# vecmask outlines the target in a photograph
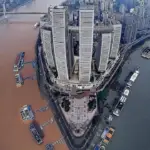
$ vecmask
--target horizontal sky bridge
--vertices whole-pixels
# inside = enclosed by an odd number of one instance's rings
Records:
[[[94,32],[108,33],[112,32],[113,30],[113,26],[111,25],[109,26],[95,26],[94,28]],[[68,26],[68,30],[75,32],[79,32],[79,26]],[[45,23],[43,22],[44,25],[49,27],[53,27],[52,26],[51,24],[46,24],[46,21]]]

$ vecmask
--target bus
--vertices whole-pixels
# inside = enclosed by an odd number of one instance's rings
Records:
[[[20,52],[17,56],[15,62],[13,71],[16,72],[18,72],[24,65],[24,60],[25,52]]]

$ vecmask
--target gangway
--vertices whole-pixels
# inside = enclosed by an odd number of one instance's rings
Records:
[[[45,150],[54,150],[54,146],[52,144],[49,144],[45,145]]]
[[[33,62],[31,61],[27,62],[24,62],[24,64],[31,64]]]
[[[41,125],[40,126],[41,130],[45,129],[43,128],[49,125],[54,123],[54,121],[55,121],[53,117],[51,118],[46,122]]]
[[[28,64],[32,64],[32,67],[35,68],[36,66],[36,62],[33,60],[34,61],[24,62],[24,65]]]
[[[45,150],[54,150],[54,146],[57,144],[63,144],[64,142],[64,137],[62,137],[56,141],[52,143],[50,143],[46,145],[45,146]]]
[[[28,79],[31,80],[36,80],[36,75],[33,75],[29,76],[23,78],[24,81]]]
[[[22,87],[20,86],[24,85],[24,81],[28,79],[32,80],[36,80],[36,75],[26,76],[28,77],[23,77],[22,74],[18,73],[19,74],[15,74],[16,84],[17,87]]]

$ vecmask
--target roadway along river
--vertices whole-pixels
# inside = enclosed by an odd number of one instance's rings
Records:
[[[29,131],[29,124],[24,123],[21,119],[19,111],[20,107],[27,104],[31,104],[35,111],[41,107],[46,105],[46,102],[41,98],[36,81],[25,81],[24,86],[20,88],[16,88],[14,75],[13,70],[13,65],[17,54],[21,51],[25,51],[26,53],[25,57],[25,61],[29,61],[33,60],[35,56],[34,51],[35,44],[37,37],[38,30],[34,30],[33,27],[34,23],[39,20],[39,15],[18,15],[16,16],[8,16],[10,20],[17,21],[26,21],[29,23],[23,24],[18,23],[10,24],[0,24],[0,67],[1,71],[0,76],[0,119],[1,117],[0,126],[0,149],[3,150],[44,150],[44,145],[46,144],[55,142],[61,138],[62,136],[55,122],[52,124],[44,127],[45,138],[44,139],[44,144],[40,146],[36,144],[31,135]],[[23,6],[15,11],[47,11],[48,4],[55,5],[59,4],[62,1],[58,0],[37,0],[32,3],[33,4],[29,3],[25,6]],[[42,125],[50,119],[53,115],[50,109],[49,111],[43,112],[36,112],[36,118],[37,122]],[[29,76],[35,73],[31,65],[27,64],[21,72],[24,77]],[[56,150],[69,150],[65,144],[56,144],[55,147]]]
[[[115,119],[112,125],[116,127],[116,131],[111,143],[108,147],[108,150],[149,150],[150,148],[149,135],[150,119],[149,114],[150,116],[150,79],[149,81],[150,75],[150,60],[146,60],[142,58],[141,58],[140,54],[141,54],[140,48],[137,48],[136,51],[130,57],[123,67],[122,73],[119,80],[123,82],[125,76],[135,67],[140,67],[140,74],[136,81],[133,85],[131,92],[128,98],[125,106],[123,111],[121,113],[120,117]]]

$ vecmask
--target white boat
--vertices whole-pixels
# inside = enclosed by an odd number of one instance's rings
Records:
[[[35,29],[39,27],[40,23],[38,22],[34,24],[34,27]]]
[[[131,77],[129,81],[134,82],[135,82],[135,81],[137,78],[139,74],[139,70],[136,70]]]
[[[34,113],[30,105],[25,105],[20,109],[20,113],[23,120],[34,120],[35,116],[34,117]]]

